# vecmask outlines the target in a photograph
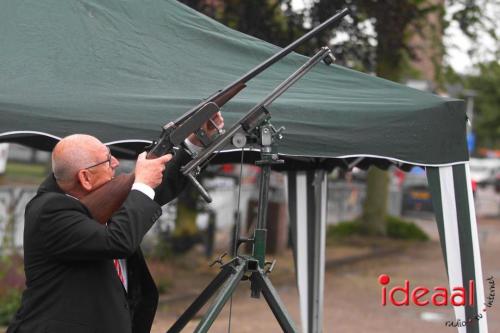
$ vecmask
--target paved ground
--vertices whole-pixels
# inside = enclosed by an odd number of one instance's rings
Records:
[[[446,320],[454,320],[451,308],[410,306],[402,308],[380,306],[380,287],[377,282],[378,276],[383,273],[388,274],[394,282],[401,282],[408,278],[413,286],[422,285],[430,288],[440,285],[447,286],[444,264],[433,220],[424,219],[417,222],[432,235],[433,240],[422,245],[414,245],[390,255],[340,266],[334,265],[327,269],[325,285],[324,332],[356,333],[361,332],[457,332],[455,328],[444,327]],[[232,317],[232,332],[281,332],[263,299],[256,300],[249,297],[248,284],[242,283],[233,300]],[[211,279],[206,270],[202,270],[193,277],[178,276],[175,290],[164,301],[157,314],[152,333],[165,332],[181,313],[194,297],[194,292],[203,286]],[[500,218],[482,218],[479,222],[479,233],[481,241],[481,253],[483,261],[483,270],[485,278],[492,276],[500,282],[500,263],[498,257],[500,246]],[[300,325],[297,295],[290,253],[282,257],[278,258],[278,267],[271,277],[294,320]],[[361,246],[355,247],[335,246],[327,248],[327,256],[331,262],[352,255],[362,255],[367,253],[368,248]],[[488,326],[491,333],[500,332],[500,302],[498,298],[488,312]],[[209,332],[228,332],[229,311],[227,305]],[[184,332],[189,332],[194,329],[196,321],[188,325]]]
[[[422,285],[431,288],[438,285],[447,286],[444,264],[435,229],[435,223],[431,220],[420,220],[419,224],[431,233],[433,240],[425,244],[412,246],[395,254],[328,269],[326,273],[325,290],[325,305],[324,332],[357,332],[458,332],[455,328],[444,327],[447,320],[453,320],[452,308],[446,307],[422,307],[412,306],[401,308],[390,306],[380,306],[380,286],[377,281],[378,276],[383,273],[388,274],[393,282],[402,282],[408,278],[413,286]],[[242,284],[233,301],[232,314],[232,332],[280,332],[280,328],[276,323],[264,300],[256,300],[249,297],[247,284]],[[500,264],[498,257],[500,246],[500,218],[484,218],[479,221],[484,278],[492,276],[500,282]],[[283,262],[284,271],[277,272],[276,278],[270,277],[275,281],[280,294],[294,320],[299,324],[298,299],[292,272],[289,265],[290,259],[280,258],[278,265]],[[158,312],[152,333],[164,332],[171,325],[189,302],[189,300],[165,302]],[[495,300],[493,307],[488,312],[489,332],[500,332],[500,300]],[[229,312],[227,305],[209,332],[227,332]],[[329,248],[328,257],[336,256],[336,252],[344,252],[345,256],[350,250]],[[184,331],[191,332],[197,323],[191,323]],[[353,248],[353,253],[361,251]]]

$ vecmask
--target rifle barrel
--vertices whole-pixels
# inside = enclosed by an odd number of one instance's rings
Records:
[[[324,30],[345,16],[349,12],[348,8],[344,8],[303,36],[293,42],[283,49],[249,71],[241,77],[223,89],[217,92],[193,108],[174,121],[175,124],[179,124],[187,119],[207,102],[211,102],[220,96],[225,94],[236,86],[247,82],[290,53],[299,45],[310,39],[315,35]]]
[[[268,95],[261,102],[256,105],[249,111],[236,123],[222,135],[217,138],[207,147],[200,152],[197,156],[180,169],[184,175],[187,175],[207,160],[212,153],[222,148],[225,143],[232,138],[232,136],[242,129],[242,124],[254,116],[255,113],[268,106],[289,88],[312,69],[317,64],[331,53],[331,51],[328,47],[324,47],[312,57],[279,85]]]
[[[256,76],[279,60],[285,56],[290,53],[298,46],[311,38],[315,35],[324,30],[334,23],[342,18],[348,13],[348,9],[344,7],[344,9],[338,12],[330,18],[303,36],[293,42],[279,52],[274,55],[264,62],[252,69],[247,73],[240,79],[229,86],[222,91],[228,89],[233,85],[235,85],[241,81],[246,82]]]

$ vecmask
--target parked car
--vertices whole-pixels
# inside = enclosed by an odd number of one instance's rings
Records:
[[[472,180],[476,182],[480,186],[484,186],[490,184],[494,184],[496,175],[500,172],[500,159],[496,158],[470,158],[470,171]]]
[[[432,212],[433,210],[431,195],[428,187],[426,174],[424,169],[420,167],[414,167],[410,172],[406,174],[402,186],[403,193],[402,204],[402,209],[403,213],[422,211],[427,212]]]

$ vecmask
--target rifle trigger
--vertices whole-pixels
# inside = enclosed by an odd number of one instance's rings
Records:
[[[145,152],[146,151],[150,151],[157,143],[157,142],[158,141],[155,140],[151,141],[151,143],[144,147]]]

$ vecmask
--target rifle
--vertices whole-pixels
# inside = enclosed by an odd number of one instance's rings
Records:
[[[241,77],[223,89],[219,90],[174,121],[163,126],[160,136],[147,147],[148,153],[146,158],[156,158],[174,152],[174,147],[179,147],[191,133],[196,133],[201,142],[207,147],[211,141],[201,129],[202,125],[209,121],[221,108],[225,104],[246,87],[247,82],[293,51],[298,46],[327,28],[342,18],[349,12],[346,7],[309,32],[252,69]],[[103,224],[107,222],[114,212],[120,208],[129,193],[134,181],[134,173],[119,175],[81,199],[82,203],[86,206],[94,219]],[[188,177],[206,200],[210,201],[208,194],[190,173]]]

